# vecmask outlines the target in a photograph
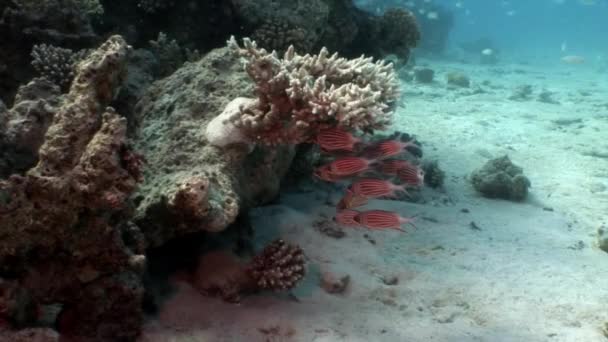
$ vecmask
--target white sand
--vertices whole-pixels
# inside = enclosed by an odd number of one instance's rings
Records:
[[[595,151],[608,154],[608,79],[589,66],[569,67],[560,66],[542,67],[515,65],[486,66],[432,62],[438,82],[431,85],[404,85],[406,108],[398,110],[395,128],[416,134],[424,145],[425,157],[438,160],[447,173],[445,194],[426,189],[424,193],[425,205],[391,201],[376,201],[371,207],[397,211],[405,215],[420,214],[418,229],[405,234],[394,231],[348,230],[346,238],[331,239],[312,228],[312,222],[324,215],[332,217],[334,209],[326,204],[326,195],[321,191],[285,195],[279,205],[256,209],[253,214],[257,248],[278,237],[300,244],[310,258],[308,278],[293,292],[299,301],[267,293],[246,297],[240,305],[222,303],[219,299],[201,297],[186,284],[180,284],[180,290],[163,308],[159,318],[147,324],[143,341],[519,341],[604,341],[601,328],[608,319],[608,254],[594,247],[595,232],[601,224],[607,224],[608,189],[608,159],[585,155]],[[521,167],[532,182],[531,197],[523,203],[485,199],[475,194],[465,177],[489,159],[506,153]],[[351,282],[348,291],[341,295],[326,294],[318,285],[320,272],[330,272],[338,276],[350,274]],[[463,70],[473,81],[472,88],[451,90],[445,86],[444,74],[452,70]],[[534,92],[531,100],[520,102],[507,100],[518,84],[532,84]],[[560,105],[539,102],[535,99],[543,87],[555,92],[553,97]],[[399,283],[391,286],[382,283],[382,276],[398,275]],[[569,125],[556,125],[551,120],[579,118],[581,122]],[[489,79],[491,86],[481,85],[485,93],[475,94],[476,86]],[[275,333],[264,333],[259,329],[274,329]],[[473,220],[481,230],[469,227]],[[373,245],[363,234],[376,241]]]

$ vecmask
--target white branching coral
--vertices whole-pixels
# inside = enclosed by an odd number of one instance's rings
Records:
[[[339,127],[349,130],[371,131],[377,129],[383,129],[390,124],[395,103],[399,95],[398,81],[392,65],[381,61],[374,62],[372,58],[362,56],[355,59],[340,58],[337,54],[330,55],[326,48],[321,49],[318,55],[300,55],[295,52],[293,46],[289,47],[281,59],[275,51],[270,52],[258,47],[255,42],[247,38],[243,39],[243,47],[239,46],[233,36],[228,42],[228,47],[245,59],[245,70],[255,83],[257,100],[234,115],[230,121],[254,142],[269,144],[295,144],[310,141],[320,129],[331,127]]]

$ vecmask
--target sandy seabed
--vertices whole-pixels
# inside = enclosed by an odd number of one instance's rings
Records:
[[[338,200],[340,194],[330,189],[284,194],[280,204],[256,209],[252,212],[257,248],[278,237],[300,244],[310,259],[307,277],[291,296],[266,293],[246,297],[240,305],[228,304],[218,299],[202,297],[186,283],[176,283],[178,290],[163,306],[158,317],[147,322],[142,342],[170,341],[355,341],[493,341],[545,341],[584,342],[605,341],[602,329],[608,320],[608,254],[595,247],[596,229],[608,225],[608,72],[589,65],[558,65],[500,64],[491,66],[419,60],[419,64],[432,66],[437,75],[434,84],[403,83],[403,105],[397,110],[394,129],[415,134],[422,143],[426,159],[437,159],[447,174],[445,191],[423,190],[424,205],[393,201],[373,201],[370,207],[397,211],[405,216],[418,214],[417,229],[406,232],[348,229],[344,238],[333,239],[313,229],[313,221],[333,216],[335,209],[326,203]],[[506,154],[525,171],[532,184],[529,198],[521,203],[487,199],[476,194],[466,177],[488,160]],[[319,285],[320,274],[350,275],[350,284],[344,294],[327,294]],[[473,81],[469,88],[447,88],[444,75],[452,71],[462,71]],[[531,84],[533,92],[529,100],[509,100],[518,85]],[[549,97],[559,103],[538,101],[543,89],[554,93]],[[384,280],[396,276],[399,283],[388,286]]]

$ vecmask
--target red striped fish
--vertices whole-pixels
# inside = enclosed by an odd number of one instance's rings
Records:
[[[344,196],[337,205],[337,209],[340,210],[349,209],[359,207],[367,204],[367,197],[359,195],[354,194],[352,191],[347,189]]]
[[[337,128],[331,128],[327,129],[324,129],[319,132],[315,138],[315,142],[319,145],[322,150],[330,152],[333,151],[348,151],[352,152],[357,144],[361,143],[362,140],[354,136],[350,133],[344,130]]]
[[[335,222],[343,226],[352,226],[350,227],[360,226],[360,224],[354,220],[354,216],[355,218],[360,212],[355,210],[345,209],[346,210],[342,210],[338,211],[334,218]]]
[[[351,191],[355,194],[368,198],[374,198],[387,196],[391,197],[395,197],[397,192],[402,192],[407,193],[405,186],[392,183],[389,181],[380,179],[372,178],[364,178],[356,181],[350,186]]]
[[[413,167],[415,166],[406,160],[392,159],[389,160],[385,160],[380,163],[378,170],[382,173],[388,175],[397,175],[400,169]]]
[[[406,151],[408,147],[414,147],[419,150],[420,146],[415,144],[414,140],[406,141],[408,142],[403,142],[399,140],[389,140],[387,141],[383,141],[378,143],[374,146],[374,150],[378,158],[386,158],[398,155]]]
[[[370,210],[361,212],[354,217],[353,220],[361,225],[366,227],[370,229],[393,229],[405,232],[401,227],[402,224],[410,224],[415,227],[413,223],[414,218],[412,217],[410,218],[402,217],[398,214],[393,212],[381,210]]]
[[[418,166],[411,165],[408,167],[399,169],[397,172],[397,176],[401,181],[410,185],[417,186],[422,186],[424,182],[424,171]]]
[[[358,157],[343,157],[333,161],[333,162],[329,164],[329,171],[333,176],[342,177],[350,176],[362,173],[363,172],[369,170],[369,168],[377,162],[375,159],[369,159]]]

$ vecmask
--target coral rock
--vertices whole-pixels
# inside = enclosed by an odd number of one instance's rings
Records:
[[[471,180],[475,189],[486,197],[495,198],[500,198],[519,201],[526,198],[530,185],[530,181],[523,174],[523,169],[513,164],[507,156],[503,156],[489,161],[481,168],[472,173]]]
[[[130,240],[137,241],[138,232],[118,219],[124,200],[134,191],[138,180],[124,167],[127,121],[108,106],[123,79],[129,47],[121,37],[113,36],[79,64],[75,80],[55,114],[39,150],[38,164],[23,175],[14,175],[0,182],[0,219],[2,226],[0,233],[0,272],[11,275],[35,304],[63,304],[58,325],[62,333],[77,338],[133,339],[138,335],[142,319],[141,309],[142,289],[140,276],[142,269],[140,264],[132,262],[134,255],[141,255],[144,250],[130,249],[124,239],[131,235]],[[19,310],[14,310],[7,315],[13,317]]]

